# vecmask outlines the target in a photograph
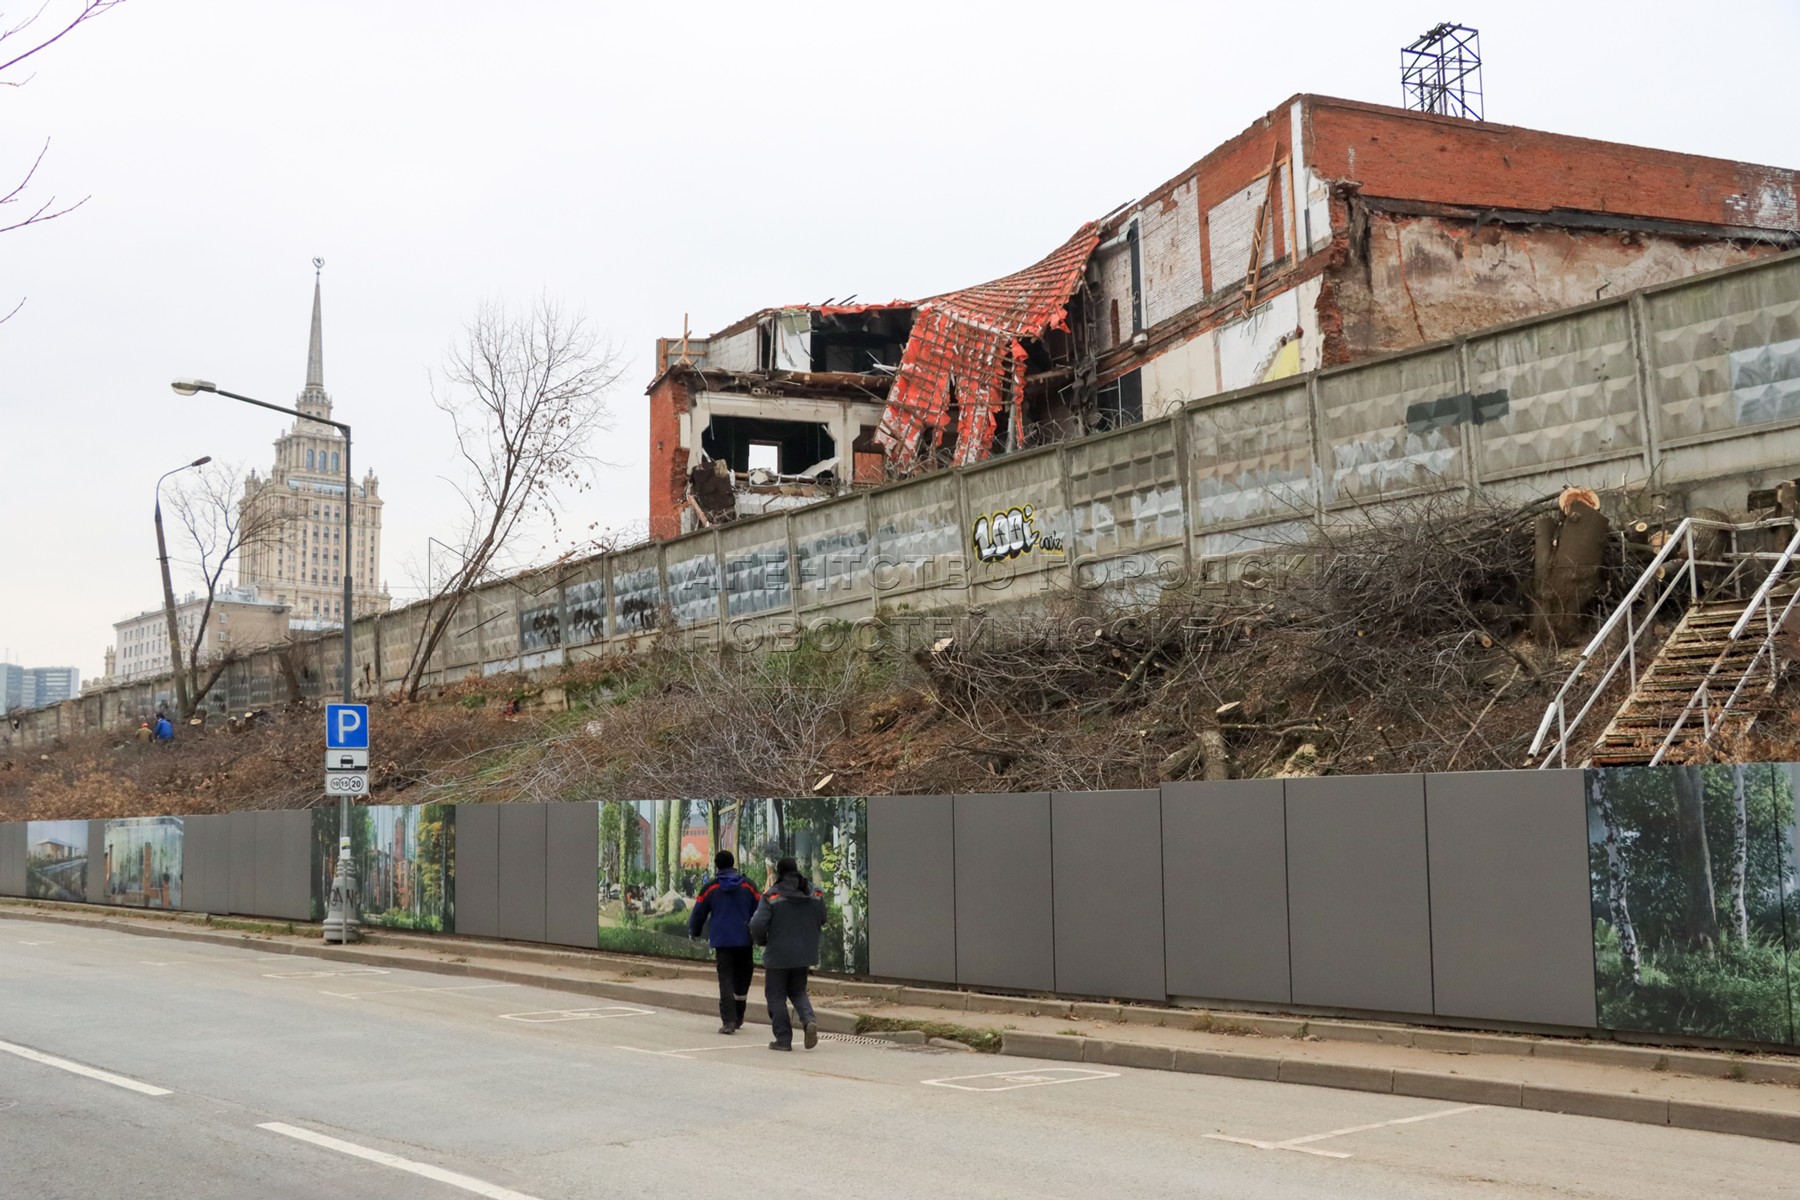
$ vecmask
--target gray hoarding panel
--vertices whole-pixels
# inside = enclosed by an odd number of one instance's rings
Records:
[[[257,863],[257,814],[253,812],[233,812],[222,817],[227,830],[229,868],[227,893],[224,898],[227,912],[249,915],[256,912],[255,882]]]
[[[309,810],[280,810],[256,813],[256,833],[255,910],[258,915],[295,920],[308,920],[311,914],[309,859],[311,843],[311,814]]]
[[[592,802],[546,804],[546,871],[544,940],[559,944],[590,947],[597,946],[598,902],[598,806]]]
[[[1432,1013],[1431,956],[1423,778],[1417,774],[1289,780],[1286,785],[1289,915],[1294,1003],[1400,1013]]]
[[[957,983],[1048,992],[1055,987],[1050,796],[1046,793],[954,796]]]
[[[26,891],[26,824],[22,822],[0,823],[0,895],[23,897]],[[91,861],[88,869],[93,870]]]
[[[1597,1023],[1583,771],[1475,772],[1426,776],[1435,1011],[1446,1016],[1591,1028]]]
[[[950,796],[910,796],[906,797],[872,797],[867,801],[868,839],[868,911],[871,973],[880,977],[947,983],[956,981],[956,952],[954,818]]]
[[[455,915],[455,933],[471,936],[498,937],[499,853],[501,805],[465,804],[456,806]]]
[[[498,935],[509,939],[541,942],[545,940],[546,922],[546,809],[543,804],[499,804],[498,849]]]
[[[1153,789],[1053,794],[1051,812],[1054,888],[1055,988],[1061,993],[1154,1000],[1166,998],[1160,795]],[[1130,880],[1129,898],[1120,897],[1121,882]]]
[[[1278,779],[1170,784],[1162,788],[1164,911],[1167,987],[1171,995],[1225,1000],[1291,1003],[1287,897],[1287,854],[1283,784]]]
[[[183,875],[180,907],[187,912],[213,912],[211,896],[227,860],[215,845],[224,828],[215,817],[206,815],[191,815],[183,818]],[[228,877],[223,880],[219,891],[228,890]]]

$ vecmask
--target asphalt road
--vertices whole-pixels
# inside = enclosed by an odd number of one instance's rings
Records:
[[[418,1198],[513,1200],[785,1194],[840,1197],[1180,1197],[1441,1200],[1468,1197],[1792,1197],[1800,1171],[1800,1147],[1763,1141],[1539,1113],[1153,1071],[1072,1069],[1063,1064],[825,1040],[815,1052],[772,1053],[757,1026],[727,1039],[705,1019],[535,989],[295,957],[0,918],[0,1196],[43,1198]]]

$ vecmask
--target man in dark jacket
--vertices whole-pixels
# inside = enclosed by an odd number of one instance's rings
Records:
[[[819,893],[813,891],[792,857],[783,857],[776,866],[776,880],[761,901],[749,925],[756,944],[764,946],[765,993],[774,1039],[769,1045],[772,1050],[791,1051],[793,1030],[788,1011],[789,1000],[803,1025],[805,1048],[814,1049],[818,1039],[815,1015],[807,990],[810,969],[818,963],[820,934],[825,920],[825,904]]]
[[[709,927],[709,942],[715,953],[720,995],[721,1034],[732,1034],[743,1025],[754,968],[750,921],[761,899],[757,889],[736,870],[734,854],[722,849],[715,856],[715,877],[703,887],[690,913],[688,924],[690,937],[698,937],[703,927]]]

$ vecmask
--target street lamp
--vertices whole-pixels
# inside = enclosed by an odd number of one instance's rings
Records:
[[[352,679],[353,641],[352,618],[353,612],[351,567],[353,559],[351,425],[223,390],[208,380],[186,379],[170,383],[175,393],[189,397],[203,391],[337,429],[344,438],[343,569],[341,692],[344,703],[354,702]],[[351,798],[346,794],[340,798],[340,843],[338,863],[324,924],[325,941],[355,941],[356,916],[353,876],[351,872]]]
[[[186,470],[201,467],[211,462],[211,456],[204,456],[166,472],[156,481],[155,526],[164,595],[165,614],[175,686],[178,717],[183,720],[189,716],[186,680],[183,670],[170,571],[160,504],[160,485],[170,475]]]

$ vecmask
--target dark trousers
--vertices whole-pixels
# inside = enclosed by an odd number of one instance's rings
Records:
[[[720,947],[715,950],[720,1002],[719,1007],[722,1026],[742,1026],[747,1008],[748,993],[754,970],[753,951],[751,946],[737,947]]]
[[[765,966],[765,993],[774,1041],[784,1045],[791,1045],[794,1030],[787,1010],[790,1000],[801,1024],[812,1023],[815,1019],[815,1013],[806,989],[810,972],[809,967],[773,968]]]

